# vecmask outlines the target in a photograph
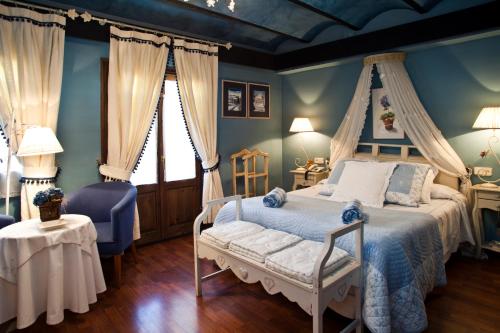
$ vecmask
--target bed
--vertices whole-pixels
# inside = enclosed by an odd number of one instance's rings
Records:
[[[382,208],[365,208],[370,218],[365,227],[364,264],[363,318],[368,328],[373,332],[388,332],[392,331],[419,332],[427,328],[427,320],[424,301],[426,296],[434,287],[446,284],[445,263],[462,242],[474,242],[472,236],[467,215],[465,197],[457,197],[452,200],[433,200],[427,204],[422,204],[418,207],[407,207],[396,205],[386,205]],[[294,234],[306,239],[322,241],[327,232],[341,224],[338,217],[343,207],[342,203],[329,201],[327,197],[319,195],[319,185],[288,193],[288,200],[281,209],[263,208],[262,197],[243,199],[242,214],[245,221],[257,223],[267,228],[279,230]],[[380,152],[388,145],[362,144],[371,146],[371,151],[357,153],[355,157],[361,159],[369,159],[376,158],[383,161],[407,161],[426,163],[424,157],[411,155],[412,146],[390,145],[399,149],[399,154],[385,153]],[[221,209],[215,221],[215,225],[222,224],[234,219],[234,207],[229,203]],[[440,173],[434,181],[453,188],[458,189],[458,179]],[[353,239],[344,236],[337,241],[336,246],[353,253]],[[339,313],[352,317],[352,313],[334,302],[330,306]]]

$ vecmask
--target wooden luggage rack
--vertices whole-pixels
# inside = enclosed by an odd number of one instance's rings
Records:
[[[244,197],[246,198],[257,195],[257,178],[263,178],[264,182],[264,194],[269,193],[269,154],[256,149],[251,151],[245,148],[238,152],[231,155],[232,171],[232,175],[233,195],[237,195],[237,181],[239,177],[243,177],[244,181]],[[258,159],[263,158],[263,168],[260,172],[257,170],[258,166]],[[241,160],[243,167],[243,171],[238,171],[239,160]],[[250,191],[250,180],[252,183],[252,191]]]

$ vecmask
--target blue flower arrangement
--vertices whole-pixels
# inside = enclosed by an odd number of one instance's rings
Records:
[[[41,191],[37,192],[33,200],[33,204],[38,207],[42,206],[43,205],[48,202],[59,200],[61,200],[64,196],[64,194],[61,188],[51,188],[44,191]]]

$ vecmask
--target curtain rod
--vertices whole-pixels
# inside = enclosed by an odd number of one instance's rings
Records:
[[[124,27],[145,32],[153,33],[175,38],[180,38],[205,44],[221,46],[229,50],[232,46],[231,42],[223,43],[207,40],[200,39],[159,30],[147,28],[122,22],[100,17],[97,17],[85,11],[83,14],[79,14],[76,16],[87,14],[91,17],[88,20],[96,21],[101,25],[109,24],[118,27]],[[14,0],[0,0],[0,3],[9,3],[13,4],[17,6],[21,6],[30,9],[38,9],[43,10],[65,16],[68,16],[68,11],[60,8],[53,8],[29,3],[25,3]],[[77,17],[69,17],[74,20]],[[84,22],[88,22],[88,21],[84,19]]]

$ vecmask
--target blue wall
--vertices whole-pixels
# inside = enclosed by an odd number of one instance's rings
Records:
[[[96,160],[100,158],[100,59],[109,57],[109,43],[67,37],[65,41],[65,51],[63,77],[57,135],[63,146],[64,152],[56,155],[57,163],[63,169],[56,184],[69,193],[85,185],[100,181]],[[219,78],[271,84],[271,120],[229,119],[221,119],[219,96],[218,132],[219,151],[222,157],[220,170],[225,194],[231,194],[231,168],[229,162],[229,156],[245,147],[250,148],[258,148],[271,154],[270,174],[270,185],[280,185],[282,180],[282,169],[281,158],[282,154],[281,133],[282,111],[281,102],[281,77],[271,71],[219,63]],[[12,198],[11,212],[18,220],[20,217],[19,198]],[[4,209],[3,201],[0,205],[0,210]]]
[[[63,77],[57,135],[63,146],[64,152],[56,156],[58,163],[62,168],[62,172],[59,177],[58,184],[66,192],[71,192],[85,185],[100,181],[96,160],[100,158],[100,59],[109,57],[109,44],[87,40],[67,37],[65,43],[65,51]]]
[[[218,134],[219,152],[222,158],[220,169],[225,194],[228,195],[232,194],[232,170],[230,162],[230,155],[239,151],[243,148],[247,148],[252,149],[257,148],[270,154],[270,189],[273,186],[281,186],[282,180],[282,141],[281,136],[282,114],[281,85],[281,77],[272,71],[258,69],[222,63],[219,63],[219,71],[220,85],[222,79],[247,82],[260,83],[266,83],[271,85],[270,101],[271,105],[271,119],[267,120],[263,119],[241,119],[221,118],[221,101],[219,96],[218,111]],[[239,181],[238,192],[243,194],[242,181]],[[222,91],[221,85],[218,91]]]
[[[67,192],[73,191],[84,185],[99,181],[96,160],[100,158],[100,59],[109,57],[109,43],[66,37],[63,84],[57,134],[65,149],[64,153],[57,155],[57,160],[63,171],[57,184]],[[231,170],[228,156],[244,147],[257,148],[271,153],[271,171],[270,184],[279,185],[282,179],[281,150],[281,77],[271,71],[219,63],[219,79],[228,79],[271,84],[271,120],[221,119],[219,96],[218,129],[219,152],[222,158],[220,170],[224,187],[225,193],[231,193]]]
[[[494,166],[496,178],[500,177],[500,171],[493,158],[481,159],[478,154],[485,147],[487,138],[492,132],[487,130],[477,131],[472,129],[472,125],[483,105],[500,104],[500,63],[498,56],[500,49],[500,37],[496,36],[452,45],[445,45],[409,52],[405,64],[418,94],[429,115],[459,155],[468,166]],[[287,187],[291,188],[292,178],[287,171],[293,167],[294,158],[301,155],[298,145],[298,134],[290,135],[287,130],[295,116],[310,116],[317,133],[306,133],[306,141],[312,154],[319,156],[329,156],[329,142],[343,118],[354,92],[357,80],[362,68],[362,60],[358,60],[334,67],[313,70],[287,75],[283,77],[283,165],[284,181]],[[371,133],[371,112],[369,112],[361,140],[366,141],[373,141]],[[408,143],[408,140],[391,140],[390,142]],[[374,88],[381,84],[374,79]]]

